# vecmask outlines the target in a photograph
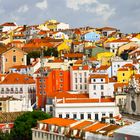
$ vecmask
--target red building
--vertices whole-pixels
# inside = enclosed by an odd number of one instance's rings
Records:
[[[70,74],[69,70],[54,69],[50,69],[47,73],[47,76],[44,76],[43,80],[44,80],[43,84],[42,85],[41,78],[42,77],[37,77],[37,107],[40,108],[42,104],[43,99],[42,98],[42,92],[44,92],[44,104],[45,106],[46,102],[47,95],[51,95],[53,92],[60,91],[66,91],[70,90]],[[42,91],[42,86],[44,87]]]

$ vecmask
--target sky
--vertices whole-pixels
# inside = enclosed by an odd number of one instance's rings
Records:
[[[60,22],[62,22],[70,24],[70,27],[85,27],[83,26],[100,27],[109,26],[118,28],[119,29],[123,32],[125,33],[140,32],[140,0],[0,0],[0,24],[4,23],[5,22],[15,22],[19,25],[27,25],[40,24],[50,19],[55,19],[59,21]]]

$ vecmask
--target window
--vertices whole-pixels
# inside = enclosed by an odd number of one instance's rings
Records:
[[[76,84],[75,87],[76,91],[78,88],[78,86]]]
[[[104,85],[101,85],[101,90],[104,90]]]
[[[90,119],[91,119],[91,114],[89,113],[90,114],[86,114],[88,115],[87,118]]]
[[[22,57],[21,61],[23,62],[24,60]]]
[[[80,84],[82,82],[82,78],[80,78]]]
[[[87,75],[85,71],[84,74],[85,78]]]
[[[103,82],[103,79],[101,79],[101,82]]]
[[[75,83],[77,83],[77,78],[75,78]]]
[[[16,62],[16,56],[13,56],[13,62]]]
[[[63,79],[60,79],[60,82],[63,82]]]
[[[69,118],[70,117],[69,114],[66,114],[66,118]]]
[[[118,65],[118,69],[120,66],[121,65]]]
[[[84,119],[84,114],[80,114],[80,119]]]
[[[77,114],[73,114],[73,119],[76,119],[77,118]]]
[[[7,63],[7,58],[5,60]]]
[[[59,118],[62,118],[62,114],[59,114]]]
[[[80,85],[80,89],[82,90],[82,85]]]
[[[121,74],[124,76],[125,76],[125,73]]]
[[[93,79],[93,82],[96,82],[96,79]]]
[[[0,107],[2,105],[1,101],[0,103]]]
[[[84,82],[85,80],[85,84],[87,82],[87,78],[85,78]]]
[[[113,113],[110,113],[109,116],[111,119],[113,117]]]
[[[2,110],[1,106],[0,108],[0,112]]]
[[[87,89],[87,85],[85,85],[85,91]]]
[[[64,73],[60,72],[60,76],[63,76],[63,74]]]
[[[12,51],[15,52],[15,50]]]
[[[96,113],[95,116],[95,120],[98,120],[98,113]]]
[[[104,96],[104,92],[101,92],[101,96]]]
[[[93,85],[93,90],[96,90],[96,85]]]

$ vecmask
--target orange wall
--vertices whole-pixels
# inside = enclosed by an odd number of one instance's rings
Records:
[[[67,71],[64,71],[59,69],[55,69],[53,70],[50,72],[49,72],[48,76],[44,78],[45,80],[44,84],[45,86],[44,91],[47,93],[43,96],[45,96],[45,99],[49,94],[50,96],[53,92],[60,91],[58,90],[66,91],[70,90],[70,73],[67,69]],[[40,78],[37,78],[37,95],[38,101],[37,105],[38,104],[37,106],[40,108],[41,107],[42,99],[42,94],[40,94],[41,89],[40,86],[41,85]],[[62,75],[60,74],[61,72],[62,74]],[[59,86],[62,85],[61,87]]]

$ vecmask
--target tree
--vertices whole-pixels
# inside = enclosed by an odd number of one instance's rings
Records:
[[[58,51],[54,48],[48,48],[48,49],[44,51],[44,56],[53,56],[58,57]]]
[[[27,56],[27,64],[30,64],[30,59],[33,58],[39,58],[40,56],[40,52],[38,51],[31,51],[33,52],[29,52]]]
[[[32,140],[32,133],[31,128],[36,127],[38,119],[39,120],[47,119],[51,117],[50,115],[45,113],[46,112],[38,111],[34,111],[32,112],[27,112],[17,118],[14,123],[14,127],[11,132],[11,139],[9,140],[13,139],[14,140]]]
[[[121,53],[121,55],[120,55],[123,60],[127,60],[129,55],[128,56],[128,51],[123,51],[125,52]]]

